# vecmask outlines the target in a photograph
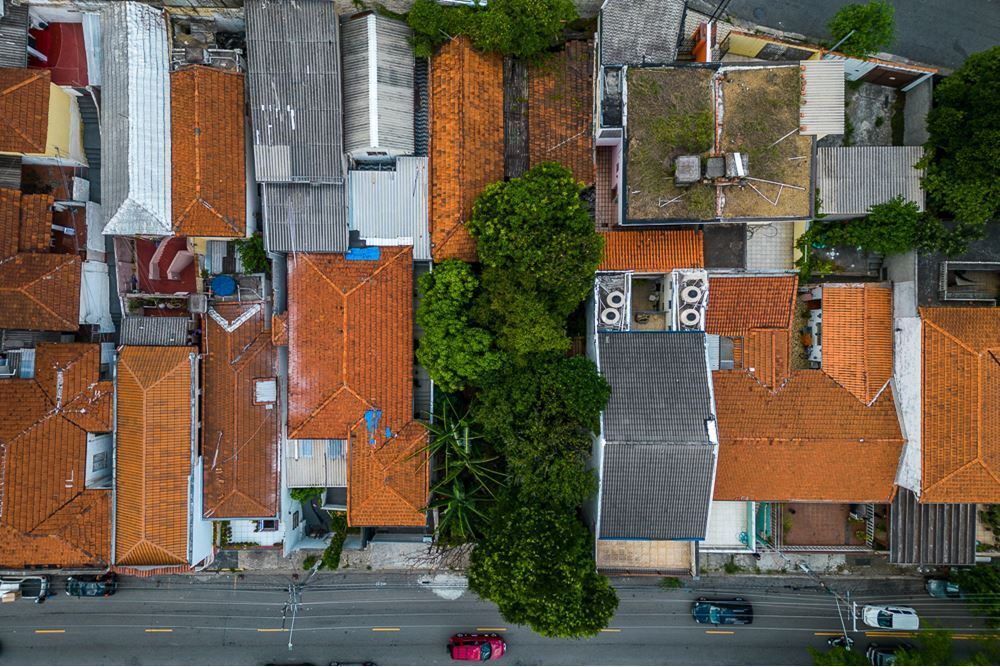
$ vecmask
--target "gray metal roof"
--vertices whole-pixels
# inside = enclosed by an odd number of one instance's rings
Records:
[[[126,316],[121,322],[120,345],[147,346],[184,346],[188,344],[189,317],[160,317]]]
[[[346,218],[345,188],[341,185],[325,185],[266,183],[261,185],[261,207],[263,212],[265,245],[270,252],[345,252],[348,247],[348,234]]]
[[[10,189],[21,190],[21,157],[17,155],[0,155],[0,187]]]
[[[715,447],[696,444],[656,444],[614,443],[605,445],[601,493],[600,539],[704,539],[706,532],[714,467]]]
[[[109,3],[102,11],[102,46],[101,153],[105,158],[101,170],[101,200],[106,218],[104,234],[163,236],[171,234],[171,149],[169,67],[165,18],[161,11],[139,2]]]
[[[890,508],[890,562],[898,564],[943,565],[971,565],[975,562],[976,550],[976,504],[919,503],[912,491],[900,488]]]
[[[676,60],[678,43],[686,4],[684,0],[605,0],[600,13],[600,57],[602,65],[631,65],[672,63]]]
[[[341,37],[343,60],[344,130],[344,147],[348,154],[356,159],[365,159],[369,151],[408,155],[414,153],[414,57],[410,39],[412,32],[406,24],[375,13],[341,19]]]
[[[706,354],[706,338],[703,332],[619,332],[598,334],[600,370],[611,386],[611,396],[604,415],[604,437],[607,442],[673,444],[713,444],[706,423],[715,419]]]
[[[293,2],[269,0],[246,0],[249,97],[253,130],[255,172],[257,181],[263,183],[290,182],[343,183],[344,168],[338,22],[334,4],[328,0],[297,0]]]
[[[29,21],[27,4],[16,5],[0,0],[0,4],[5,10],[3,15],[0,19],[0,67],[25,68],[27,64],[28,25]]]
[[[856,146],[858,147],[817,148],[816,182],[822,213],[829,215],[865,215],[872,205],[884,203],[898,195],[918,204],[921,211],[924,207],[924,193],[920,182],[924,171],[913,166],[923,157],[923,148],[918,146]]]
[[[395,171],[349,171],[348,176],[348,228],[359,232],[361,238],[366,240],[368,245],[412,245],[414,261],[431,261],[428,225],[428,157],[402,157],[397,159]]]

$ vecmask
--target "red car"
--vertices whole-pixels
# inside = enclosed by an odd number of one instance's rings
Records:
[[[450,656],[453,660],[470,661],[479,661],[496,660],[502,657],[506,651],[506,644],[500,636],[494,633],[484,634],[472,634],[458,633],[452,637],[447,647]]]

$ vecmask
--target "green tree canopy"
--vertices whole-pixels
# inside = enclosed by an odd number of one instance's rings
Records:
[[[825,651],[815,649],[810,647],[808,651],[812,657],[815,665],[826,665],[830,666],[851,665],[868,665],[869,661],[862,652],[847,649],[843,647],[834,647]]]
[[[872,0],[865,4],[857,3],[849,4],[840,9],[827,24],[835,43],[843,41],[837,49],[847,55],[864,58],[890,46],[894,39],[894,9],[889,3],[882,0]]]
[[[417,359],[440,388],[445,392],[457,391],[476,380],[484,373],[501,366],[501,359],[493,345],[493,337],[489,332],[470,323],[472,301],[478,285],[478,280],[469,265],[459,260],[451,259],[438,264],[433,271],[420,277],[421,302],[416,314],[416,322],[424,331],[416,353]]]
[[[431,55],[435,47],[458,35],[468,35],[477,49],[530,59],[534,59],[561,42],[565,24],[578,17],[573,0],[491,0],[483,6],[473,7],[442,6],[433,0],[415,0],[407,16],[407,21],[414,32],[413,44],[416,56],[426,57]]]
[[[989,624],[993,627],[1000,627],[1000,570],[1000,566],[990,563],[977,565],[973,567],[953,571],[951,579],[958,584],[969,605],[979,613],[985,615]]]
[[[479,259],[483,266],[482,284],[484,296],[477,313],[478,321],[491,327],[501,348],[516,354],[566,349],[565,321],[592,289],[594,274],[602,256],[603,240],[596,232],[591,218],[580,196],[582,186],[574,180],[570,170],[555,163],[545,163],[530,170],[522,177],[488,186],[476,201],[468,229],[477,242]]]
[[[937,85],[934,92],[934,105],[927,118],[929,137],[926,156],[922,164],[927,168],[924,183],[930,205],[941,214],[953,217],[962,225],[980,227],[1000,214],[1000,104],[1000,46],[970,56],[960,68]]]
[[[469,575],[470,588],[481,596],[494,602],[507,622],[527,625],[538,634],[550,637],[584,637],[594,635],[608,625],[618,605],[618,599],[607,578],[597,572],[593,558],[593,538],[589,531],[573,513],[534,504],[524,504],[511,496],[498,506],[491,528],[472,553]]]

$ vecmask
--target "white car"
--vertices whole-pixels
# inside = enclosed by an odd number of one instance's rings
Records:
[[[919,629],[919,619],[916,611],[909,607],[886,605],[867,605],[863,608],[862,615],[863,622],[870,627],[884,629],[914,631]]]

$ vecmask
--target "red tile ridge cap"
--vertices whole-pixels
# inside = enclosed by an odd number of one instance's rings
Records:
[[[927,494],[953,477],[977,465],[981,468],[1000,485],[1000,477],[992,471],[982,460],[982,443],[981,438],[977,444],[977,457],[956,468],[940,479],[933,484],[923,489],[923,494]]]

